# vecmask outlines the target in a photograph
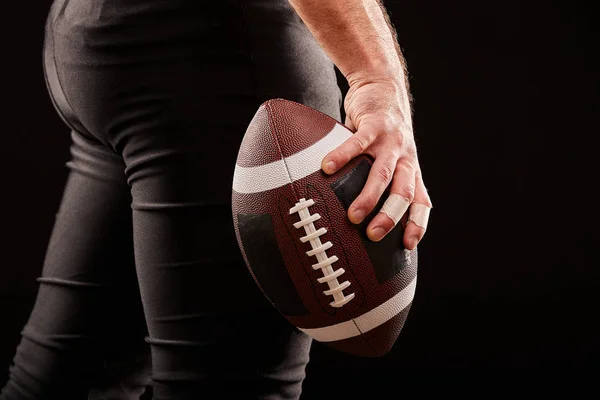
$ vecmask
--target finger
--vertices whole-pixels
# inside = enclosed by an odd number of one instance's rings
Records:
[[[429,216],[432,204],[423,181],[420,171],[417,171],[415,178],[415,196],[413,202],[410,207],[408,222],[405,229],[403,241],[405,248],[411,250],[417,247],[418,244],[422,239],[426,231],[429,219]]]
[[[348,214],[350,221],[356,224],[360,223],[374,209],[382,195],[392,180],[397,162],[397,157],[393,154],[389,154],[385,156],[380,156],[376,158],[371,168],[366,182],[361,192],[349,207]]]
[[[325,173],[331,174],[340,169],[352,159],[361,154],[372,144],[376,136],[374,131],[365,126],[359,130],[340,145],[325,156],[322,161],[322,168]]]
[[[412,163],[406,158],[401,158],[396,167],[389,194],[380,211],[373,219],[370,223],[367,229],[367,236],[374,241],[379,241],[393,229],[406,213],[413,200],[415,191],[415,169]]]

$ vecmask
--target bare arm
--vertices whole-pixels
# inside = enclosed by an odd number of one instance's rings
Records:
[[[333,174],[359,154],[368,154],[375,159],[365,186],[348,210],[350,222],[359,223],[373,210],[378,200],[389,187],[389,195],[383,206],[367,227],[367,235],[374,241],[380,241],[401,219],[408,212],[410,222],[405,227],[404,244],[407,249],[414,249],[425,233],[431,201],[424,185],[413,134],[411,100],[408,88],[406,67],[394,29],[390,22],[387,12],[379,0],[288,0],[324,51],[326,52],[348,81],[349,87],[344,103],[346,114],[346,124],[355,134],[323,158],[322,165],[323,172]]]
[[[397,41],[396,34],[385,9],[378,0],[288,0],[320,45],[351,84],[356,80],[377,77],[397,80],[402,84],[406,84],[406,67]]]

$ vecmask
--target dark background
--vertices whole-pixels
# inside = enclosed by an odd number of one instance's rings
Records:
[[[434,203],[428,233],[420,246],[419,283],[411,313],[394,351],[381,359],[354,358],[315,344],[306,382],[305,398],[320,398],[326,393],[348,394],[356,387],[429,376],[421,373],[423,368],[544,367],[597,367],[600,357],[600,267],[597,217],[598,154],[593,142],[600,132],[598,121],[598,18],[587,3],[539,1],[411,1],[386,1],[407,60],[415,103],[415,129],[424,179]],[[4,2],[1,58],[3,98],[0,156],[1,183],[0,354],[0,387],[38,290],[36,283],[67,173],[68,133],[52,106],[43,81],[41,55],[44,21],[51,1]]]

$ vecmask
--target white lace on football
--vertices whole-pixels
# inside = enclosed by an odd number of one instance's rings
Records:
[[[313,223],[322,217],[317,213],[311,215],[308,207],[314,205],[314,200],[302,198],[289,210],[289,214],[298,213],[300,217],[300,222],[294,223],[294,227],[298,229],[304,227],[306,235],[300,238],[301,242],[305,243],[309,240],[312,248],[313,249],[305,253],[309,256],[316,256],[318,263],[311,265],[314,270],[321,269],[324,276],[316,280],[320,283],[327,283],[330,289],[323,291],[324,294],[333,296],[334,301],[329,304],[334,307],[340,307],[347,303],[355,297],[354,293],[344,295],[343,290],[350,286],[350,281],[345,281],[340,284],[338,278],[346,271],[342,268],[334,270],[331,265],[338,260],[337,256],[328,257],[326,251],[334,245],[331,242],[321,243],[320,236],[326,233],[327,229],[324,226],[317,230]]]

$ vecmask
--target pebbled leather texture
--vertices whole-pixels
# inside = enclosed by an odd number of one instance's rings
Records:
[[[368,253],[377,252],[379,264],[388,257],[390,265],[397,262],[398,248],[403,252],[401,240],[397,247],[372,242],[365,246],[364,231],[369,220],[378,212],[377,208],[363,224],[357,226],[348,221],[346,205],[342,203],[332,188],[344,177],[366,162],[371,166],[373,159],[362,154],[333,175],[326,175],[321,170],[277,188],[256,193],[240,193],[232,190],[232,210],[235,222],[238,214],[267,214],[271,216],[276,239],[288,273],[308,313],[304,315],[285,315],[291,323],[300,328],[317,328],[330,326],[356,318],[381,305],[405,288],[417,277],[417,249],[408,252],[402,268],[396,268],[383,281],[377,275]],[[275,99],[262,104],[251,123],[239,151],[238,166],[258,166],[282,160],[312,145],[324,137],[338,122],[330,117],[304,105],[281,99]],[[354,293],[356,297],[339,309],[328,305],[334,298],[323,293],[329,287],[325,284],[317,281],[324,273],[311,267],[318,260],[305,254],[311,247],[310,243],[302,243],[299,238],[305,235],[304,228],[297,229],[292,225],[300,219],[297,213],[290,215],[289,210],[300,198],[313,199],[315,204],[309,207],[310,215],[317,213],[322,217],[313,223],[317,229],[325,227],[328,231],[320,237],[322,244],[330,240],[334,246],[327,250],[327,256],[336,255],[339,260],[332,265],[334,270],[344,267],[345,273],[338,278],[339,282],[350,281],[351,286],[344,290],[345,294]],[[366,356],[381,356],[391,349],[405,323],[411,303],[392,318],[382,322],[378,327],[356,337],[326,343],[333,347],[346,352]],[[245,253],[238,226],[236,221],[234,226],[242,254],[258,286],[262,288],[273,285],[257,279]],[[394,230],[404,230],[404,223],[399,223]],[[278,162],[278,168],[285,168],[285,162]],[[262,291],[268,299],[269,292]],[[258,175],[255,179],[266,179]],[[401,233],[392,237],[402,237]]]
[[[270,124],[267,107],[263,104],[258,109],[247,129],[240,145],[236,164],[242,167],[251,167],[268,164],[283,158],[275,140],[273,140],[272,131]]]

